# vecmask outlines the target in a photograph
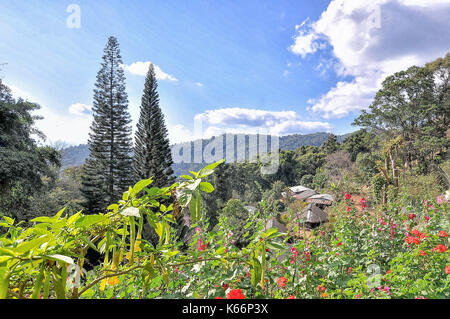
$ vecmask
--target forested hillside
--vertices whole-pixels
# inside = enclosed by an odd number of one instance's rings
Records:
[[[296,134],[284,136],[281,136],[279,142],[281,150],[294,150],[299,147],[308,145],[315,146],[320,146],[325,142],[330,133],[325,133],[306,134]],[[61,150],[61,169],[65,169],[65,168],[83,165],[85,161],[89,156],[89,148],[87,144],[79,144],[81,145],[67,147]],[[187,171],[194,170],[200,166],[200,165],[195,166],[194,164],[190,165],[181,163],[174,163],[172,167],[176,176],[178,176]],[[349,134],[337,136],[339,142],[342,142]],[[201,141],[204,149],[205,145],[211,142],[211,139],[205,139]],[[191,147],[193,150],[193,144],[201,142],[199,140],[191,141]],[[172,150],[177,146],[172,144],[171,148]],[[247,135],[246,137],[247,143],[249,135]],[[224,156],[226,156],[226,149],[224,152]]]

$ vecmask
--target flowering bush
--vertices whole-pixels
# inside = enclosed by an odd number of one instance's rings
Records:
[[[23,229],[6,216],[0,225],[8,230],[0,239],[0,298],[209,298],[222,299],[269,298],[293,299],[298,298],[449,298],[450,270],[448,244],[449,223],[448,219],[449,203],[428,201],[416,207],[397,201],[379,212],[370,210],[365,199],[360,201],[362,211],[354,207],[349,192],[329,213],[333,221],[312,231],[307,238],[293,241],[273,228],[265,229],[266,221],[258,212],[251,213],[242,230],[221,217],[218,224],[210,231],[199,201],[201,191],[213,191],[212,185],[200,180],[213,172],[214,165],[186,177],[186,181],[167,188],[148,188],[152,180],[141,181],[124,194],[122,202],[108,206],[108,214],[63,216],[64,210],[52,217],[41,217],[34,219],[34,227]],[[176,238],[175,216],[188,206],[194,232],[186,249]],[[104,260],[99,266],[88,272],[73,272],[73,268],[82,270],[86,252],[89,247],[102,253]],[[159,237],[159,243],[155,246],[141,238],[144,214]],[[158,202],[168,198],[176,190],[181,194],[178,202],[166,207]],[[248,244],[240,249],[232,242],[232,235],[240,232]],[[145,195],[135,196],[142,191]]]

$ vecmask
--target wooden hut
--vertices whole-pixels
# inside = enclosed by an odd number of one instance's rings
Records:
[[[303,209],[298,217],[302,220],[303,220],[305,224],[308,228],[312,228],[316,227],[322,223],[324,223],[328,221],[327,214],[315,204],[310,204],[303,208]]]
[[[291,196],[298,200],[304,200],[310,197],[311,196],[318,194],[317,192],[312,189],[300,185],[298,186],[294,186],[289,188],[289,190],[290,196]],[[286,196],[285,192],[281,195]]]
[[[327,194],[317,194],[309,197],[305,200],[307,203],[311,203],[316,204],[322,206],[331,206],[334,201],[333,197],[331,195]]]

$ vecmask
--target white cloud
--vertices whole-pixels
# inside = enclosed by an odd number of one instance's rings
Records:
[[[195,84],[199,87],[203,87],[204,85],[204,84],[200,82],[196,82]]]
[[[256,109],[242,108],[221,108],[223,109],[208,110],[195,116],[194,121],[201,124],[202,130],[202,137],[207,138],[225,133],[239,134],[237,133],[253,134],[260,133],[280,136],[289,134],[310,132],[320,130],[330,131],[332,127],[328,122],[310,121],[305,121],[294,111],[269,111]],[[197,132],[195,138],[199,137]]]
[[[122,64],[121,67],[125,70],[126,70],[132,74],[142,76],[146,76],[150,66],[150,64],[153,64],[154,66],[155,73],[157,80],[161,80],[178,81],[178,79],[173,76],[162,71],[162,69],[157,65],[149,61],[144,62],[138,61],[139,62],[135,62],[130,65]]]
[[[75,103],[75,104],[70,105],[68,109],[70,114],[81,116],[89,114],[92,112],[92,106],[84,104],[79,103]]]
[[[333,0],[317,21],[308,23],[304,22],[296,27],[298,33],[290,48],[291,52],[303,58],[329,46],[337,62],[333,65],[338,76],[351,76],[353,80],[340,81],[324,95],[312,100],[311,110],[321,113],[326,118],[347,116],[352,112],[357,112],[367,107],[386,76],[415,65],[421,65],[444,55],[449,49],[450,33],[443,30],[450,30],[450,0],[351,0]]]

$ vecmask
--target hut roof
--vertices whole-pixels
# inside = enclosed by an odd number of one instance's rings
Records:
[[[304,220],[308,223],[322,223],[328,221],[326,213],[314,204],[309,204],[301,211],[300,218]]]
[[[290,190],[294,193],[299,193],[309,190],[309,191],[312,190],[312,189],[299,185],[297,186],[290,187]]]
[[[334,200],[332,196],[328,194],[318,194],[311,196],[305,200],[309,203],[315,203],[320,204],[331,205],[332,204]]]
[[[298,186],[294,186],[289,188],[290,190],[290,195],[297,199],[303,200],[313,195],[317,194],[317,192],[312,189],[299,185]],[[284,193],[283,191],[282,196],[285,197],[286,195],[285,191]]]
[[[303,192],[292,195],[295,198],[300,200],[304,200],[312,196],[317,194],[317,192],[313,190],[310,189],[310,190],[303,191]]]

